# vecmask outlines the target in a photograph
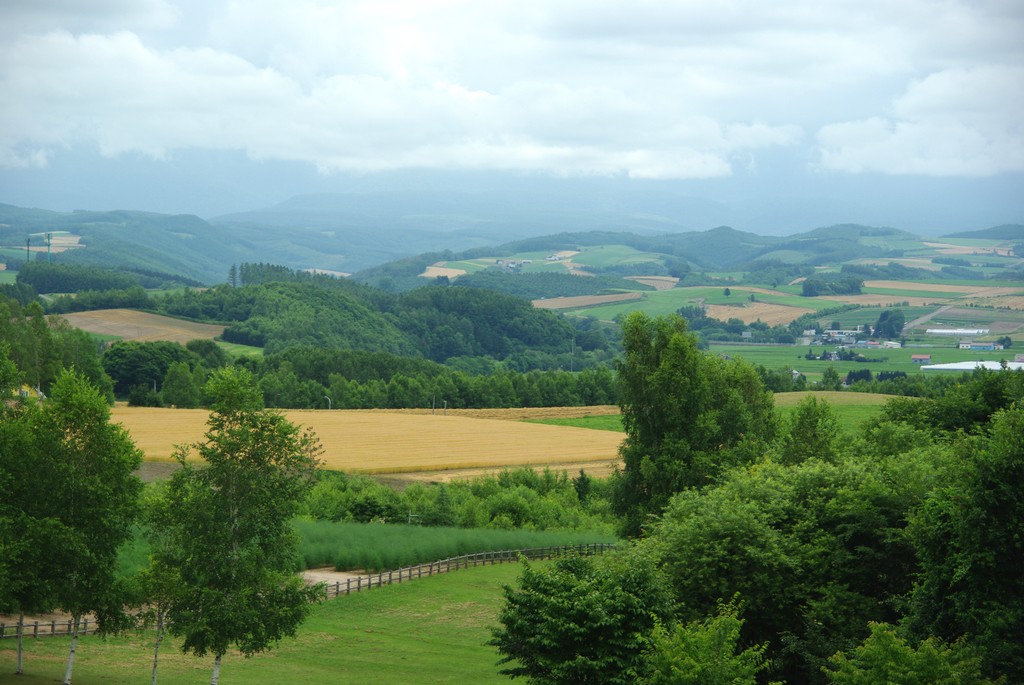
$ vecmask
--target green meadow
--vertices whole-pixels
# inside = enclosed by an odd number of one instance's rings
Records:
[[[283,640],[273,651],[247,659],[231,652],[223,658],[220,680],[221,685],[277,685],[281,683],[509,683],[498,671],[496,650],[486,644],[502,601],[501,586],[514,583],[520,570],[517,563],[465,569],[329,600],[316,606],[294,639]],[[91,635],[80,638],[74,670],[75,685],[126,685],[150,681],[154,635],[149,631],[105,639]],[[0,639],[0,684],[39,685],[60,682],[70,643],[65,637],[26,640],[25,675],[14,677],[16,640]],[[183,655],[176,639],[167,639],[161,647],[158,681],[162,685],[178,685],[209,681],[213,659]]]
[[[819,380],[826,369],[831,365],[843,378],[850,371],[868,368],[875,374],[882,371],[902,371],[908,374],[925,373],[911,358],[915,354],[931,354],[930,364],[939,364],[972,361],[1013,359],[1015,349],[986,352],[957,349],[957,339],[945,338],[942,346],[915,346],[896,349],[856,349],[872,362],[807,360],[805,356],[809,350],[818,355],[833,348],[818,346],[712,344],[710,350],[716,353],[738,358],[773,369],[792,368],[807,376],[810,381]],[[929,371],[926,373],[949,373],[940,371]]]
[[[799,402],[809,395],[830,403],[836,411],[840,426],[849,435],[858,430],[863,423],[879,414],[882,407],[891,397],[886,395],[854,392],[809,391],[774,394],[775,406],[782,418],[786,419],[793,414]],[[540,419],[534,422],[557,425],[565,425],[602,430],[613,430],[624,431],[620,414],[574,418]]]

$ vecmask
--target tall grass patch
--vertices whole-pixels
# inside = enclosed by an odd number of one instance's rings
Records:
[[[295,525],[301,539],[299,550],[305,568],[332,566],[338,571],[357,570],[376,572],[421,564],[478,552],[545,547],[616,541],[614,536],[604,532],[467,529],[406,525],[298,520]]]

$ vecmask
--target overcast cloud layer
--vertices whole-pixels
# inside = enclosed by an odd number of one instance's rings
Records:
[[[527,171],[563,175],[605,175],[645,179],[706,179],[758,174],[759,160],[781,150],[797,158],[806,172],[984,178],[1024,171],[1024,7],[1020,0],[832,0],[828,2],[785,0],[352,0],[28,0],[0,3],[0,168],[42,169],[68,150],[93,148],[109,158],[129,154],[167,161],[186,149],[240,152],[251,159],[307,163],[324,173],[424,168]]]

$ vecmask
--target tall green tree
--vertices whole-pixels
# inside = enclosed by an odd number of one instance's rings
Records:
[[[201,383],[198,378],[199,373],[193,372],[187,362],[172,362],[163,380],[160,398],[163,406],[171,406],[179,408],[195,408],[201,405]]]
[[[40,411],[37,403],[25,400],[13,401],[6,399],[0,403],[0,496],[0,612],[18,614],[17,674],[23,673],[22,629],[26,612],[50,611],[56,604],[54,585],[57,580],[48,561],[55,551],[53,547],[62,537],[59,523],[54,527],[47,511],[51,469],[46,469],[45,456],[37,448],[32,431],[33,413]],[[7,343],[0,343],[0,397],[10,398],[19,385],[19,371],[9,357]]]
[[[169,603],[167,615],[172,633],[182,638],[182,651],[214,656],[213,684],[218,682],[221,658],[233,644],[246,656],[264,651],[282,638],[293,635],[323,588],[305,586],[296,573],[296,537],[290,521],[311,485],[320,447],[313,433],[304,432],[277,413],[263,409],[262,396],[250,372],[229,366],[216,372],[205,387],[213,406],[204,441],[180,449],[176,455],[182,466],[170,479],[160,534],[166,544],[156,555],[156,563],[177,578],[180,584]],[[195,453],[204,463],[199,467],[187,458]]]
[[[751,461],[774,436],[777,424],[772,396],[753,367],[739,360],[726,360],[698,349],[696,338],[687,332],[685,320],[679,315],[654,319],[639,311],[628,316],[623,325],[624,360],[619,364],[620,404],[627,436],[621,451],[625,466],[615,485],[615,511],[624,518],[624,532],[636,536],[651,516],[659,513],[672,495],[686,488],[710,485],[727,467]]]
[[[34,413],[31,429],[43,467],[39,475],[48,481],[46,524],[63,538],[50,564],[64,578],[54,589],[55,605],[72,615],[74,627],[64,681],[68,685],[72,677],[80,618],[87,613],[96,613],[103,630],[116,628],[123,615],[123,598],[119,594],[115,576],[117,548],[131,536],[131,527],[138,510],[138,497],[142,484],[133,472],[141,462],[141,454],[123,428],[110,422],[110,410],[105,398],[82,376],[73,372],[61,372],[40,412]]]
[[[836,457],[839,434],[838,420],[834,409],[827,401],[818,399],[812,395],[808,395],[797,405],[796,409],[785,425],[785,429],[779,445],[779,462],[787,464],[796,464],[814,458],[831,461]]]

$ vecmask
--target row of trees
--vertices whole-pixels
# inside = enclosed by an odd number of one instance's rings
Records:
[[[74,627],[63,683],[71,684],[81,616],[94,613],[103,632],[117,632],[153,615],[157,621],[153,682],[161,639],[166,629],[181,638],[183,651],[214,656],[213,684],[218,680],[221,657],[233,645],[246,655],[262,651],[294,632],[323,588],[306,586],[294,575],[296,538],[290,522],[312,484],[320,446],[313,435],[302,432],[278,414],[264,410],[259,389],[247,371],[230,367],[214,372],[205,389],[212,409],[204,441],[180,447],[176,455],[181,467],[146,503],[139,500],[143,485],[133,473],[142,457],[123,428],[110,423],[108,400],[83,376],[71,371],[60,372],[45,403],[27,397],[0,404],[0,566],[0,611],[23,615],[58,609],[72,614]],[[150,568],[133,581],[115,575],[117,549],[133,535],[133,524],[145,521],[153,554]],[[0,391],[8,397],[20,373],[4,349],[0,349]],[[17,672],[22,672],[20,636]]]
[[[764,419],[762,392],[742,365],[726,370],[719,359],[700,354],[681,322],[634,315],[626,322],[622,398],[627,437],[623,450],[625,468],[611,483],[625,532],[638,538],[608,560],[571,560],[524,572],[516,586],[508,588],[494,642],[511,675],[523,675],[538,683],[603,682],[979,683],[1024,681],[1024,652],[1018,634],[1024,619],[1024,578],[1013,560],[1024,558],[1024,441],[1024,372],[979,372],[926,399],[896,399],[857,436],[841,436],[833,408],[811,397],[782,426]]]
[[[261,358],[242,358],[233,363],[253,372],[268,406],[280,408],[403,408],[446,407],[471,408],[537,406],[589,406],[615,403],[617,395],[614,373],[604,366],[573,373],[562,370],[517,372],[486,363],[475,364],[474,372],[457,370],[435,363],[380,353],[326,350],[309,347],[296,347]],[[173,406],[181,408],[207,406],[201,390],[210,371],[230,363],[225,353],[211,340],[193,340],[184,346],[170,342],[116,342],[102,356],[103,367],[112,379],[115,393],[136,406]]]

